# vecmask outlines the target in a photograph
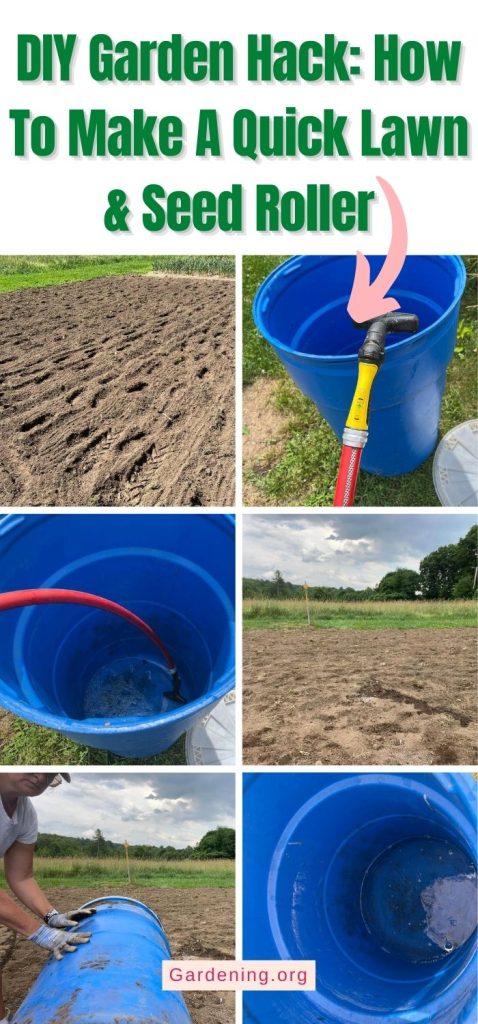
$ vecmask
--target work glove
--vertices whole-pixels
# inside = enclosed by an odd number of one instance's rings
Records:
[[[67,928],[72,928],[82,921],[88,919],[96,913],[96,909],[84,909],[80,908],[71,912],[61,913],[54,909],[44,916],[44,921],[49,927],[62,929]]]
[[[28,937],[28,939],[43,948],[50,950],[53,954],[56,960],[62,960],[64,953],[71,953],[76,951],[77,945],[90,942],[90,933],[76,933],[72,935],[67,935],[60,930],[46,926],[48,925],[41,925],[38,930]]]

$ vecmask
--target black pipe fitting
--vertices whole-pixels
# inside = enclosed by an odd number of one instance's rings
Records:
[[[392,312],[361,324],[355,323],[355,326],[362,329],[367,328],[367,334],[358,354],[359,361],[370,363],[380,367],[384,359],[385,351],[385,341],[387,333],[413,333],[419,329],[419,319],[417,315],[408,313]]]
[[[187,703],[186,699],[181,695],[180,688],[181,683],[178,670],[176,669],[170,670],[170,674],[173,685],[173,690],[165,693],[165,696],[179,704],[183,705]]]

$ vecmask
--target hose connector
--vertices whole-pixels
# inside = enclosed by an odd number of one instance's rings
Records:
[[[366,445],[368,438],[368,429],[356,429],[346,426],[343,431],[342,440],[344,446],[362,449]]]

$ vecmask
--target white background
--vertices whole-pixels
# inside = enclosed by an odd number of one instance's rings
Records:
[[[300,188],[309,182],[329,182],[334,189],[371,190],[378,173],[389,180],[400,197],[407,217],[410,253],[477,253],[476,172],[470,159],[361,159],[358,154],[358,111],[372,106],[379,122],[384,115],[459,114],[476,121],[478,61],[473,0],[402,0],[394,5],[382,0],[242,0],[234,5],[224,0],[127,0],[82,0],[17,0],[0,11],[0,148],[1,192],[0,251],[5,254],[202,253],[238,253],[355,252],[357,246],[369,253],[387,251],[390,238],[390,220],[384,199],[375,205],[371,233],[260,235],[252,230],[255,182],[273,182],[283,189]],[[175,160],[68,159],[66,155],[67,110],[71,107],[106,107],[112,116],[140,106],[153,115],[177,114],[186,121],[191,139],[199,107],[216,107],[221,111],[227,158],[195,160],[190,149],[186,158]],[[236,46],[237,78],[233,85],[97,84],[88,76],[88,42],[93,33],[106,32],[116,39],[166,39],[178,31],[187,39],[230,39]],[[264,160],[253,163],[232,155],[230,124],[234,110],[248,105],[259,113],[283,113],[286,105],[295,105],[301,114],[320,113],[326,106],[349,116],[353,125],[349,138],[355,156],[347,160]],[[330,32],[362,47],[364,76],[349,83],[305,85],[254,85],[245,81],[246,34],[263,32],[299,42]],[[149,233],[140,224],[141,193],[146,184],[155,181],[172,188],[222,190],[235,181],[244,183],[249,199],[244,235]],[[380,33],[398,33],[402,39],[459,39],[465,44],[460,83],[381,84],[373,82],[373,35]],[[16,73],[16,35],[20,33],[75,33],[81,38],[72,84],[19,84]],[[57,123],[61,142],[54,159],[19,159],[13,157],[13,128],[7,114],[11,107],[29,107],[35,113],[49,114]],[[125,188],[136,212],[129,234],[111,234],[102,226],[107,193],[114,186]],[[236,772],[238,854],[237,858],[236,927],[237,952],[241,950],[242,861],[241,846],[242,773]],[[237,604],[241,603],[242,514],[239,502],[237,520]],[[240,285],[238,280],[236,301],[238,331],[237,390],[240,394]],[[237,484],[240,497],[241,405],[237,415]],[[238,628],[236,652],[239,699],[241,694],[242,639]],[[414,510],[414,513],[443,515],[441,508]],[[241,751],[242,725],[238,714],[237,745]],[[337,514],[358,515],[362,510],[344,509]],[[177,772],[182,768],[164,767],[161,772]],[[145,770],[139,766],[128,769],[132,774]],[[237,997],[238,1022],[242,1019]],[[336,766],[321,771],[337,772]]]
[[[472,124],[476,110],[478,54],[472,25],[474,5],[467,0],[451,2],[406,0],[394,5],[372,0],[325,3],[306,0],[242,2],[235,5],[213,1],[175,0],[171,3],[115,0],[66,4],[60,0],[23,0],[15,5],[3,5],[0,39],[0,158],[2,189],[0,250],[5,254],[35,253],[336,252],[384,252],[390,241],[390,220],[384,196],[375,204],[370,233],[303,233],[259,234],[254,232],[255,182],[274,182],[282,189],[301,189],[308,183],[329,182],[334,189],[373,190],[377,173],[388,179],[400,197],[408,222],[410,252],[477,252],[476,171],[470,158],[362,159],[358,154],[360,109],[372,106],[379,124],[384,115],[463,114]],[[92,34],[106,32],[115,40],[168,39],[174,31],[188,39],[230,39],[236,47],[236,82],[228,84],[92,83],[88,73],[88,44]],[[350,117],[352,123],[348,138],[354,156],[348,159],[264,159],[252,162],[233,155],[230,126],[234,110],[247,106],[262,114],[284,113],[286,105],[295,105],[301,114],[320,113],[326,106]],[[67,158],[67,109],[105,107],[110,114],[128,114],[136,105],[155,115],[176,114],[186,121],[190,143],[186,156],[175,159]],[[263,32],[300,42],[330,32],[362,48],[363,77],[349,83],[283,84],[255,84],[246,82],[246,34]],[[243,234],[147,232],[141,224],[142,189],[150,182],[159,182],[169,191],[179,188],[192,192],[205,187],[216,192],[242,181],[247,192],[246,229]],[[373,35],[397,32],[402,40],[460,39],[464,45],[461,79],[456,83],[374,83],[373,78]],[[77,33],[79,41],[72,83],[17,83],[16,36],[20,33]],[[60,134],[57,155],[48,159],[13,157],[13,125],[7,114],[10,107],[23,107],[54,117]],[[200,106],[220,109],[226,157],[198,159],[193,154],[194,128]],[[109,189],[123,187],[134,211],[129,234],[109,233],[102,224]]]

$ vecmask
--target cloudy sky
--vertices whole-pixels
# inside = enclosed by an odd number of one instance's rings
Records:
[[[339,515],[318,513],[306,515],[244,515],[243,520],[243,576],[269,579],[278,568],[286,580],[294,583],[331,586],[349,586],[359,589],[376,585],[387,572],[399,567],[417,570],[421,559],[437,547],[458,541],[477,520],[474,515],[352,514]]]
[[[35,798],[34,803],[38,814],[40,831],[89,838],[97,827],[101,829],[106,839],[156,845],[172,845],[178,848],[194,844],[209,830],[219,826],[234,827],[234,777],[229,774],[155,773],[151,771],[142,773],[99,773],[73,772],[71,785],[66,783]]]

